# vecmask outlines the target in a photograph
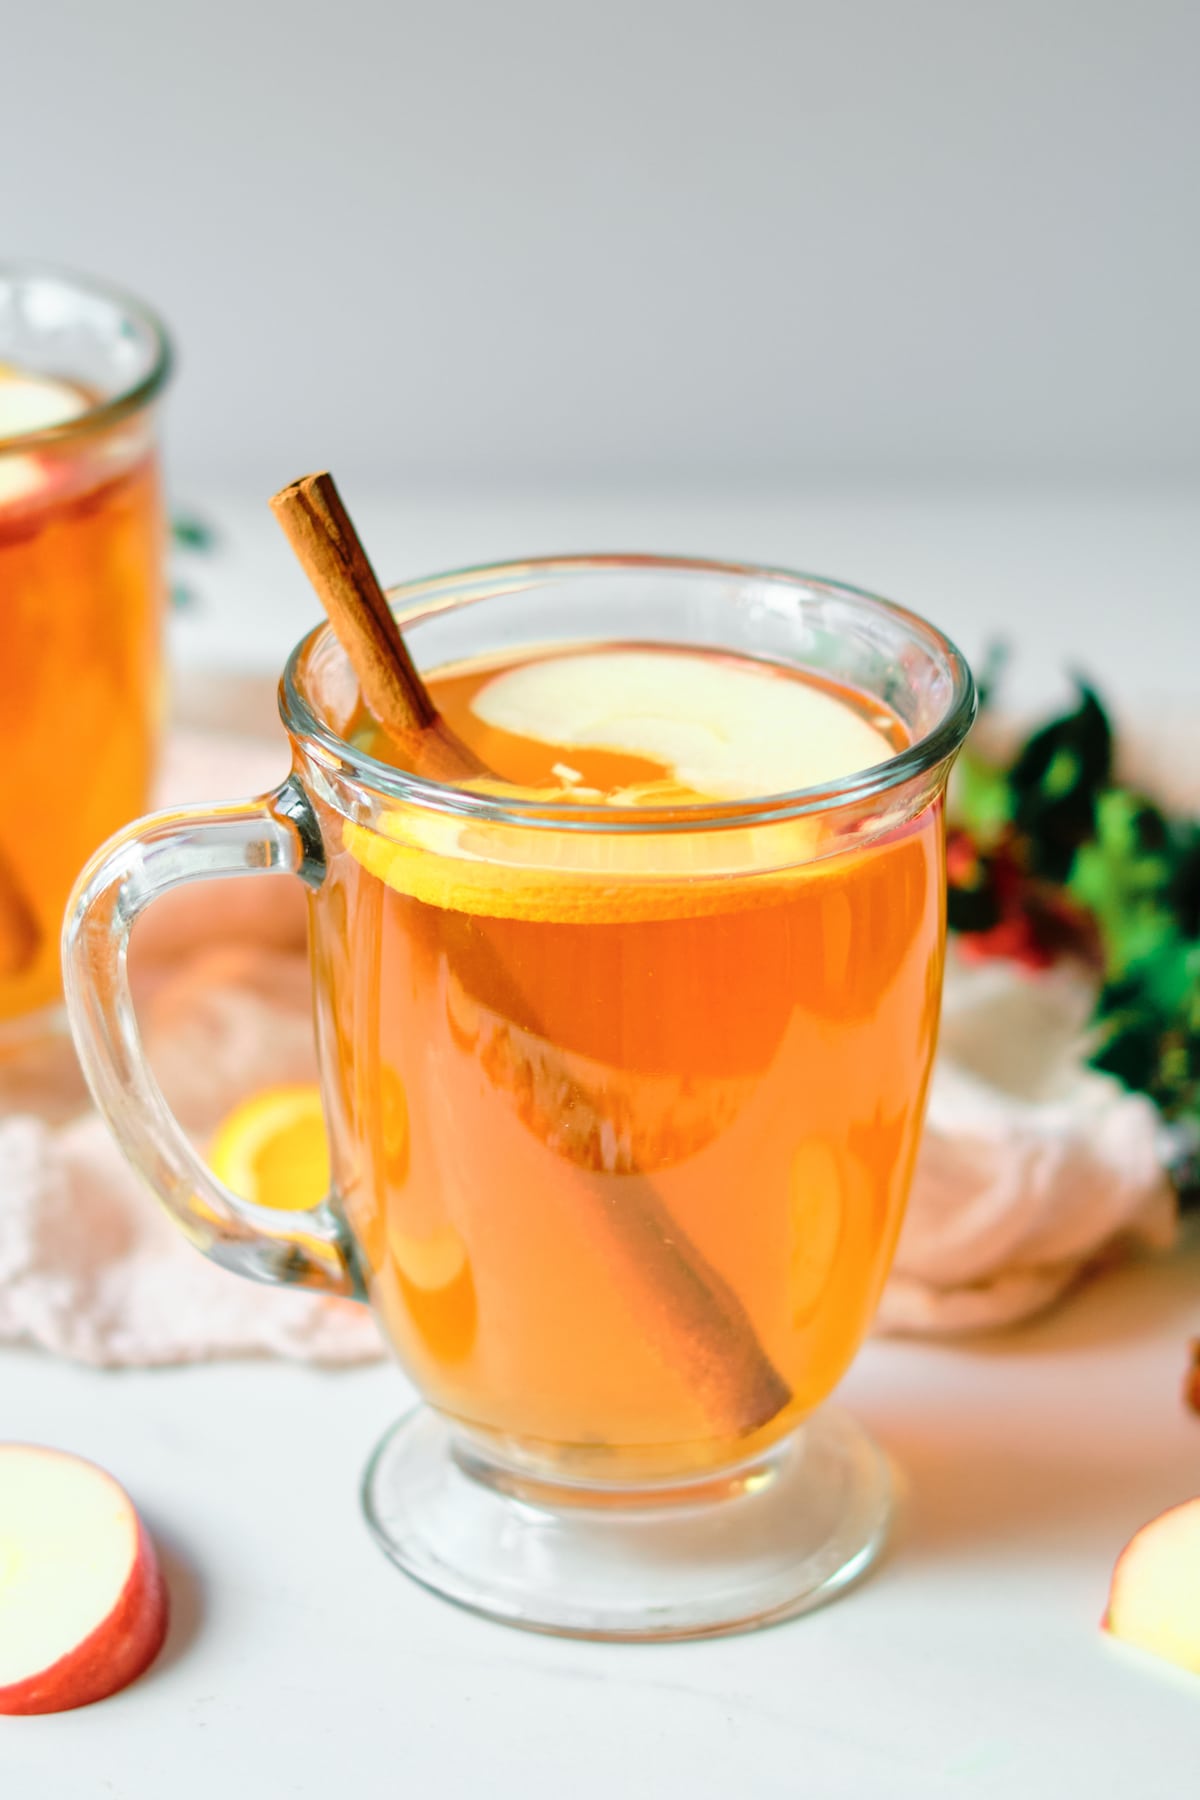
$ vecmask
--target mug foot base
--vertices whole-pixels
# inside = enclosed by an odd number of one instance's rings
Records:
[[[821,1605],[859,1578],[878,1556],[885,1542],[891,1509],[891,1485],[886,1459],[863,1430],[838,1409],[824,1408],[756,1463],[721,1479],[659,1495],[545,1488],[488,1473],[457,1452],[450,1429],[424,1406],[404,1417],[380,1444],[365,1474],[362,1500],[371,1530],[387,1556],[426,1587],[468,1609],[520,1628],[581,1638],[654,1641],[719,1635],[765,1626]]]

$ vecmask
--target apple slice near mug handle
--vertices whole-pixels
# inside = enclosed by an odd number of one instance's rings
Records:
[[[86,1706],[124,1688],[150,1665],[164,1641],[168,1621],[168,1595],[150,1537],[125,1491],[97,1466],[58,1450],[26,1444],[0,1445],[0,1715],[50,1713]]]

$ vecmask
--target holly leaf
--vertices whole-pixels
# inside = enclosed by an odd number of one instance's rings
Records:
[[[1112,760],[1112,733],[1108,718],[1096,694],[1086,683],[1076,683],[1081,702],[1075,711],[1055,720],[1031,736],[1009,770],[1013,827],[1026,840],[1028,865],[1032,874],[1054,882],[1066,881],[1079,846],[1093,836],[1097,796],[1110,780]]]
[[[1099,969],[1103,981],[1093,1017],[1092,1065],[1151,1098],[1167,1119],[1189,1118],[1200,1128],[1200,822],[1173,820],[1144,797],[1112,783],[1113,737],[1108,717],[1093,689],[1080,681],[1077,707],[1033,733],[1006,770],[969,750],[961,759],[950,794],[947,860],[950,926],[970,938],[977,953],[1015,957],[1036,968],[1068,953]]]
[[[1095,1009],[1100,1041],[1091,1059],[1094,1065],[1116,1075],[1130,1087],[1148,1093],[1169,1119],[1200,1111],[1200,943],[1176,931],[1161,937],[1155,948],[1121,974],[1105,983]]]
[[[948,815],[954,825],[966,830],[981,850],[988,850],[1003,837],[1011,821],[1012,798],[1007,771],[992,764],[970,751],[969,746],[961,754],[952,774],[947,806]]]
[[[1106,975],[1116,979],[1134,965],[1150,959],[1175,938],[1179,930],[1170,892],[1176,865],[1169,828],[1161,812],[1139,796],[1119,787],[1102,793],[1094,804],[1094,836],[1077,848],[1066,884],[1069,894],[1093,914],[1099,930]]]

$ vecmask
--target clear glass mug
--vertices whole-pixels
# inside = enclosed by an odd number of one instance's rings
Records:
[[[355,746],[356,682],[328,626],[313,631],[291,656],[279,694],[294,770],[274,793],[244,804],[158,815],[117,837],[81,876],[63,939],[68,1002],[77,1049],[94,1094],[124,1150],[200,1250],[238,1273],[367,1300],[425,1401],[386,1438],[366,1473],[365,1509],[391,1558],[434,1590],[497,1618],[543,1630],[623,1639],[711,1634],[777,1619],[818,1603],[866,1568],[883,1541],[890,1503],[885,1461],[855,1424],[822,1404],[857,1351],[885,1279],[906,1201],[936,1037],[944,942],[943,789],[975,708],[971,674],[950,642],[917,617],[855,590],[772,570],[678,560],[611,557],[531,562],[448,575],[392,592],[418,667],[433,670],[525,646],[643,642],[722,649],[817,673],[888,709],[912,741],[877,767],[820,789],[720,805],[592,809],[463,791],[406,775]],[[157,896],[189,880],[282,871],[307,884],[318,1047],[334,1189],[317,1210],[283,1215],[244,1203],[214,1180],[167,1110],[140,1049],[124,967],[131,924]]]
[[[6,787],[0,826],[0,1043],[17,1048],[39,1038],[28,1019],[60,998],[59,936],[64,907],[81,864],[112,832],[147,808],[162,707],[161,637],[164,587],[164,528],[156,440],[156,403],[169,371],[170,353],[163,327],[144,306],[92,280],[40,268],[0,265],[0,402],[10,374],[49,377],[77,393],[83,410],[49,425],[0,438],[0,715],[4,718]]]

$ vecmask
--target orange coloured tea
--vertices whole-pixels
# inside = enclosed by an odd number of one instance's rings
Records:
[[[156,462],[144,419],[125,420],[108,430],[84,431],[33,451],[5,429],[5,390],[64,389],[66,384],[35,382],[0,368],[0,716],[4,720],[5,796],[0,816],[0,1019],[22,1014],[56,998],[60,990],[59,935],[65,901],[83,860],[109,835],[146,806],[160,701],[158,667],[162,586],[161,510]],[[75,412],[83,413],[90,400],[78,393]]]
[[[502,781],[480,784],[495,799],[573,801],[590,828],[541,830],[399,803],[369,826],[323,811],[328,874],[314,897],[318,1024],[335,1170],[375,1308],[425,1396],[466,1427],[584,1477],[623,1478],[719,1467],[779,1437],[826,1396],[847,1367],[872,1315],[901,1221],[934,1045],[942,955],[941,815],[936,803],[903,824],[848,827],[835,809],[750,828],[671,830],[604,832],[605,808],[668,807],[675,823],[702,817],[705,804],[826,782],[893,756],[905,733],[880,707],[794,671],[704,651],[617,646],[455,666],[430,678],[438,707]],[[364,724],[357,741],[386,761],[390,747]]]

